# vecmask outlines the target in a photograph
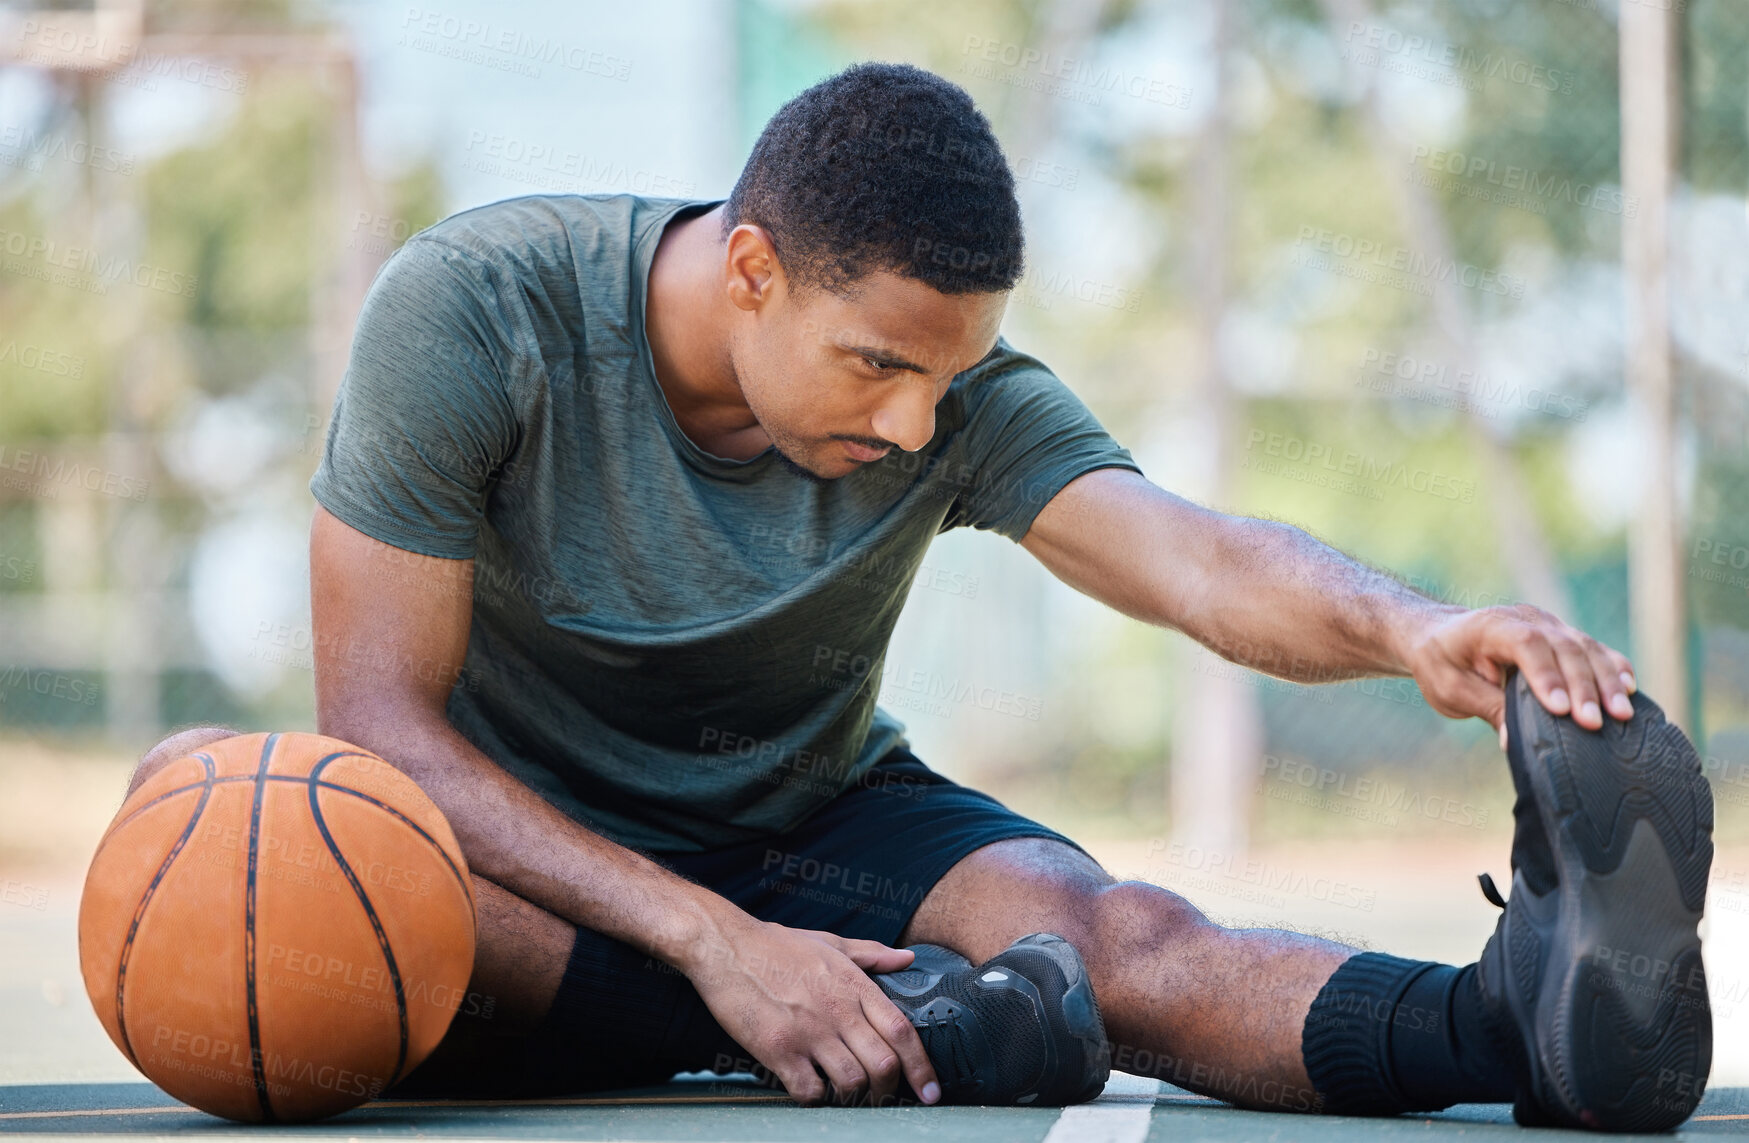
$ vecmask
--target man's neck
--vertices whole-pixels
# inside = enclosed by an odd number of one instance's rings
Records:
[[[704,214],[668,224],[659,240],[650,273],[645,321],[658,381],[682,431],[705,452],[744,460],[764,450],[770,443],[742,395],[728,352],[727,324],[729,304],[723,293],[720,229],[722,205]]]

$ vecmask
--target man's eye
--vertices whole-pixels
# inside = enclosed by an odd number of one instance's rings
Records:
[[[894,367],[889,363],[866,357],[862,358],[869,366],[877,371],[889,371]]]

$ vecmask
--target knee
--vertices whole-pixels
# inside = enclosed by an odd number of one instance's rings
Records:
[[[1117,964],[1139,963],[1138,958],[1157,956],[1163,950],[1206,938],[1220,931],[1202,912],[1182,897],[1156,885],[1138,881],[1122,881],[1097,889],[1081,911],[1086,930],[1078,941],[1071,937],[1087,960],[1108,960]]]
[[[155,745],[142,756],[130,780],[124,797],[130,797],[149,778],[168,763],[222,739],[236,736],[239,732],[233,729],[206,726],[190,728],[172,734]]]

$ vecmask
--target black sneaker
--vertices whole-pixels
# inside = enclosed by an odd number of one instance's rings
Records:
[[[1507,753],[1516,793],[1512,893],[1506,902],[1484,874],[1483,891],[1505,910],[1479,961],[1478,984],[1492,1023],[1521,1080],[1514,1116],[1522,1125],[1579,1127],[1608,1131],[1662,1131],[1688,1118],[1702,1096],[1711,1061],[1711,1019],[1698,933],[1712,856],[1713,799],[1693,746],[1648,697],[1633,695],[1634,717],[1625,724],[1605,714],[1603,730],[1593,732],[1546,710],[1516,671],[1506,679]]]
[[[915,1026],[936,1072],[942,1091],[941,1104],[1027,1105],[1061,1106],[1090,1100],[1101,1092],[1110,1073],[1109,1049],[1096,999],[1079,954],[1068,941],[1054,934],[1030,934],[978,967],[953,951],[934,945],[911,946],[916,958],[908,969],[872,977]]]

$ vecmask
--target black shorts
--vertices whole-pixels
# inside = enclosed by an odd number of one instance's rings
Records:
[[[926,894],[953,865],[984,845],[1011,838],[1047,838],[1081,849],[1059,833],[1014,812],[991,797],[938,775],[902,746],[886,754],[858,783],[790,832],[700,853],[658,855],[656,859],[684,877],[710,888],[760,920],[896,945]],[[618,941],[580,928],[553,1008],[534,1033],[497,1042],[489,1060],[446,1060],[444,1050],[385,1094],[389,1098],[526,1098],[657,1083],[680,1071],[741,1070],[747,1054],[723,1032],[683,975]]]
[[[706,852],[658,855],[657,860],[685,877],[712,889],[755,917],[791,927],[821,930],[895,945],[919,903],[948,870],[972,852],[995,841],[1024,837],[1046,837],[1080,849],[1064,836],[1007,808],[994,798],[936,774],[906,748],[891,750],[853,786],[790,832]]]

